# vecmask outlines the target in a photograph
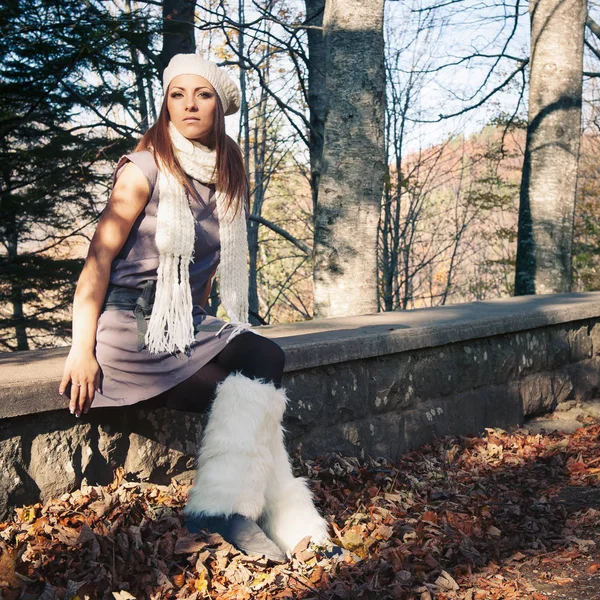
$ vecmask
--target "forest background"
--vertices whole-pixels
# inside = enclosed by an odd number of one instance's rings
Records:
[[[324,1],[262,0],[83,0],[11,0],[0,7],[0,351],[17,351],[70,343],[70,304],[91,234],[110,193],[114,161],[134,147],[141,134],[154,120],[162,98],[159,75],[168,57],[179,51],[194,51],[222,65],[241,83],[242,107],[238,116],[227,119],[228,132],[242,147],[251,184],[249,235],[251,287],[250,306],[253,323],[273,324],[314,318],[313,266],[314,212],[319,171],[315,170],[314,113],[309,107],[323,101],[313,95],[323,74],[314,55],[310,56],[311,36],[320,35]],[[377,230],[377,310],[399,310],[508,296],[514,292],[519,196],[527,123],[529,24],[528,5],[518,0],[386,1],[385,6],[385,179]],[[573,250],[573,291],[600,290],[600,176],[597,158],[600,147],[599,95],[595,65],[600,55],[594,31],[596,4],[588,3],[588,34],[584,53],[583,122]],[[207,310],[222,317],[215,280]]]

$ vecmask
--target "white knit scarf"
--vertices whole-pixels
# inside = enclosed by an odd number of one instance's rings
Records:
[[[193,259],[195,232],[194,220],[186,190],[166,168],[159,164],[159,201],[157,215],[156,242],[159,253],[159,261],[155,299],[145,339],[149,351],[153,353],[181,351],[187,353],[194,340],[193,307],[189,276],[189,266]],[[243,208],[233,217],[234,208],[227,212],[227,196],[217,190],[215,194],[219,221],[220,247],[220,261],[217,272],[219,276],[220,298],[230,320],[214,336],[218,336],[228,326],[234,327],[227,341],[252,327],[248,320],[248,290],[249,282],[247,260],[248,251],[245,214]],[[176,157],[186,174],[202,183],[214,183],[216,179],[216,152],[195,141],[185,138],[171,122],[169,130]]]

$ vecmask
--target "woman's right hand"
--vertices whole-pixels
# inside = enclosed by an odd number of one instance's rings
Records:
[[[70,385],[70,394],[69,411],[77,417],[80,417],[81,413],[87,413],[93,401],[96,391],[100,391],[99,387],[100,381],[100,368],[96,359],[93,353],[81,352],[77,352],[72,348],[66,360],[62,379],[59,388],[59,394],[63,395]]]

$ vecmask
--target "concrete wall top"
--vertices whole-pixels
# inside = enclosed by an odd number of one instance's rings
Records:
[[[313,367],[408,351],[564,323],[588,319],[600,316],[600,292],[589,293],[531,296],[492,300],[440,307],[317,320],[281,325],[260,327],[260,332],[277,341],[286,352],[286,372],[296,371]],[[68,347],[27,352],[0,353],[0,419],[66,408],[65,400],[57,392]]]

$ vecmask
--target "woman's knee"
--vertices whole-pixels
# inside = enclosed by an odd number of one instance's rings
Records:
[[[274,341],[268,338],[261,337],[262,351],[261,351],[273,364],[278,365],[282,373],[284,368],[286,358],[284,350]]]
[[[229,372],[240,371],[248,376],[276,381],[280,383],[285,364],[285,352],[277,343],[270,339],[248,332],[235,337],[219,355],[219,363],[226,368]]]

